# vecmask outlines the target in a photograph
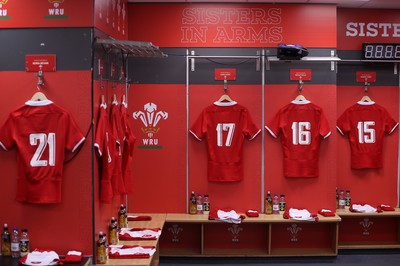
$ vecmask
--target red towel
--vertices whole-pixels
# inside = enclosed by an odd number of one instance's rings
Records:
[[[257,210],[248,210],[246,213],[247,216],[250,217],[259,217],[259,214]]]
[[[333,211],[326,209],[322,209],[318,211],[318,213],[325,217],[331,217],[335,216],[335,212],[331,212]]]
[[[127,218],[129,222],[130,221],[145,221],[152,220],[152,217],[150,216],[135,216],[131,215],[130,217],[129,214]]]
[[[389,205],[384,204],[380,204],[377,208],[378,212],[385,211],[395,211],[395,208],[394,208]]]

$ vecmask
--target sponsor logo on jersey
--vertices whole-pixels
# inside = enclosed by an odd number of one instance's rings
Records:
[[[148,137],[141,140],[143,145],[139,145],[139,148],[158,149],[163,148],[159,143],[159,139],[155,135],[160,131],[160,127],[158,125],[161,120],[166,120],[168,117],[168,113],[164,111],[157,111],[157,104],[149,102],[144,105],[144,111],[135,111],[132,115],[135,120],[140,120],[143,125],[140,130]]]
[[[12,18],[8,15],[8,11],[5,6],[7,4],[8,0],[0,0],[0,20],[9,20]]]
[[[62,6],[61,4],[64,3],[64,0],[48,0],[49,3],[53,5],[48,9],[48,15],[43,18],[48,19],[66,19],[69,17],[65,15],[65,10]]]

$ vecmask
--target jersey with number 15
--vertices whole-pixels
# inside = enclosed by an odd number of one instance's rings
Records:
[[[261,130],[252,122],[248,109],[234,102],[217,102],[205,108],[192,127],[189,131],[199,140],[206,139],[208,151],[208,181],[225,182],[239,181],[243,179],[243,146],[244,138],[254,139]]]
[[[28,101],[21,107],[11,113],[5,123],[0,129],[0,146],[5,150],[9,150],[16,147],[17,151],[18,176],[17,181],[17,191],[16,200],[23,202],[38,203],[57,203],[61,201],[61,186],[64,158],[66,151],[73,152],[82,144],[85,138],[76,125],[69,113],[59,107],[49,100],[41,101]]]
[[[294,100],[289,104],[281,108],[272,120],[267,124],[266,128],[275,139],[281,134],[281,139],[283,151],[283,164],[284,176],[289,177],[297,177],[302,178],[317,177],[319,174],[318,166],[319,156],[320,141],[328,137],[331,133],[328,122],[322,109],[307,100],[300,101]]]
[[[351,151],[351,166],[353,169],[380,168],[383,166],[383,142],[385,133],[388,134],[392,133],[396,128],[398,124],[389,114],[385,108],[372,101],[368,102],[359,101],[345,110],[343,114],[337,119],[337,129],[343,136],[348,133]]]

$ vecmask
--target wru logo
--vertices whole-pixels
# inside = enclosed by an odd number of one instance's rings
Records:
[[[144,125],[141,129],[143,133],[147,134],[148,138],[149,139],[143,139],[143,144],[146,145],[157,145],[158,143],[158,139],[153,138],[154,136],[160,129],[157,125],[160,121],[162,119],[166,120],[168,117],[168,113],[163,111],[157,111],[157,105],[153,103],[146,103],[144,106],[144,113],[143,111],[139,111],[133,112],[132,116],[136,121],[136,119],[140,119]]]

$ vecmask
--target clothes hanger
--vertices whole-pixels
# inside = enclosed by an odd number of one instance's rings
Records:
[[[224,94],[219,98],[218,102],[223,102],[225,101],[229,102],[233,102],[232,98],[227,94],[228,87],[227,86],[227,81],[228,80],[224,79]]]
[[[361,100],[359,101],[364,102],[373,102],[369,96],[365,95],[361,98]],[[364,89],[365,93],[368,92],[368,86],[369,84],[366,80],[364,84]]]
[[[219,98],[218,102],[225,102],[223,101],[233,102],[233,101],[228,94],[224,94]]]
[[[295,99],[295,101],[307,101],[307,99],[301,94],[299,94]]]
[[[303,82],[300,78],[299,83],[299,89],[298,87],[299,94],[295,99],[295,101],[307,101],[307,99],[301,94],[303,83]]]
[[[365,95],[361,98],[361,100],[359,101],[364,102],[372,102],[371,98],[369,96]]]
[[[38,91],[32,96],[31,101],[41,101],[46,100],[48,99],[45,94],[41,92],[39,87],[37,86]]]

